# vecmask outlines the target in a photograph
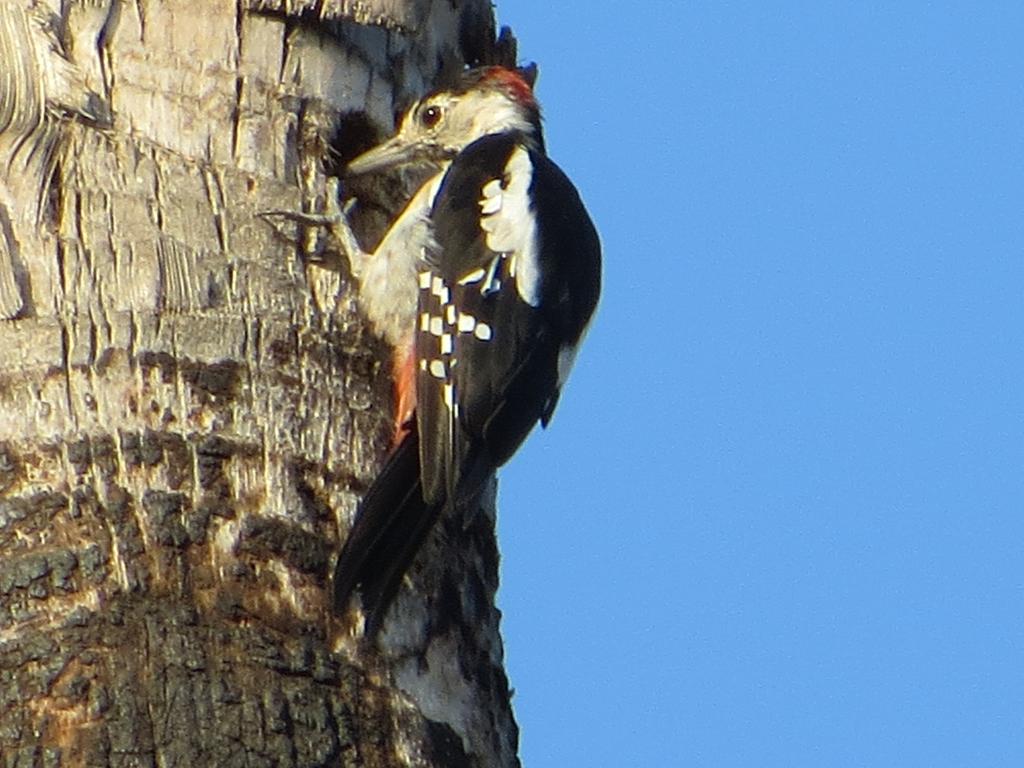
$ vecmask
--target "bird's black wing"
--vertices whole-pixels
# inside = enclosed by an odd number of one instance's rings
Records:
[[[417,378],[422,483],[427,501],[469,500],[495,469],[509,459],[538,420],[547,421],[557,401],[565,339],[577,343],[596,303],[598,285],[586,286],[586,297],[574,299],[573,271],[581,260],[599,277],[599,247],[594,229],[571,183],[545,156],[524,146],[515,136],[499,135],[482,138],[463,151],[449,169],[434,202],[432,217],[435,245],[421,274],[417,351],[420,367]],[[551,185],[559,209],[543,212],[536,209],[538,191]]]

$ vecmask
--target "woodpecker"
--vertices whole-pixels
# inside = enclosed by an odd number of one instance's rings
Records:
[[[341,614],[354,591],[359,591],[366,620],[364,635],[375,635],[406,571],[436,520],[447,509],[468,509],[496,470],[510,459],[537,422],[547,427],[597,304],[601,279],[601,249],[597,232],[572,182],[546,155],[539,108],[530,85],[518,70],[492,66],[465,71],[454,88],[428,93],[406,112],[394,137],[351,161],[347,174],[365,174],[397,166],[422,165],[436,171],[413,196],[372,255],[363,252],[341,212],[333,228],[360,281],[360,301],[372,324],[396,346],[398,401],[395,447],[358,509],[354,525],[340,553],[334,576],[334,609]],[[415,394],[401,391],[414,384]]]

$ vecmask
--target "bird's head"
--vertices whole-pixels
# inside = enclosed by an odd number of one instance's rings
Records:
[[[456,87],[432,92],[414,103],[402,118],[398,131],[392,138],[360,155],[350,162],[346,172],[355,175],[397,166],[416,164],[444,165],[470,144],[485,135],[512,132],[520,133],[526,142],[542,149],[539,108],[530,85],[520,71],[496,66],[489,66],[463,72]]]

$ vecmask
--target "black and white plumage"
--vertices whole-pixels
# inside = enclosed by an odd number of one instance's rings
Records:
[[[547,426],[597,303],[600,289],[600,246],[597,233],[571,181],[544,153],[538,109],[528,84],[513,70],[492,67],[468,72],[456,89],[430,94],[412,107],[394,138],[353,161],[349,170],[361,173],[396,163],[429,162],[441,169],[416,195],[430,204],[406,213],[427,220],[426,235],[407,244],[418,253],[415,353],[416,424],[394,450],[361,505],[354,526],[339,557],[334,580],[335,609],[341,611],[357,587],[367,616],[366,634],[377,631],[405,571],[442,511],[471,505],[496,469],[508,461],[537,422]],[[414,230],[400,217],[392,227]]]
[[[555,164],[513,134],[496,134],[479,139],[464,150],[448,170],[431,212],[436,249],[429,249],[420,277],[419,320],[416,337],[418,416],[423,493],[428,502],[469,500],[494,469],[509,460],[536,422],[547,424],[596,302],[599,288],[599,246],[597,236],[573,186]]]

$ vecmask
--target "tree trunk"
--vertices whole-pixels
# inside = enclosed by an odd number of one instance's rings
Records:
[[[242,1],[0,0],[0,766],[511,766],[519,764],[496,612],[497,561],[492,516],[482,516],[470,531],[443,525],[414,569],[376,646],[360,643],[353,618],[333,619],[326,608],[329,564],[386,449],[391,429],[389,353],[357,315],[352,284],[330,261],[303,258],[320,246],[311,232],[292,242],[255,215],[259,210],[322,208],[325,172],[390,129],[395,105],[427,88],[443,68],[514,58],[514,41],[496,41],[488,0]],[[360,189],[359,231],[369,246],[409,188],[394,180]]]

